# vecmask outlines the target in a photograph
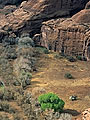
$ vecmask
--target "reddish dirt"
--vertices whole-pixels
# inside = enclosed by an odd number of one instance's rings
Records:
[[[42,93],[52,92],[57,94],[58,96],[64,100],[66,104],[64,109],[70,113],[75,117],[84,110],[90,106],[90,62],[79,61],[73,62],[69,62],[68,60],[64,59],[58,59],[54,58],[54,54],[48,54],[50,55],[45,55],[40,58],[37,63],[37,68],[38,72],[34,73],[33,76],[32,83],[32,87],[27,89],[28,91],[30,90],[31,92],[31,89],[33,94],[36,98],[37,97]],[[67,79],[64,77],[65,73],[71,73],[74,78],[75,79]],[[78,96],[78,100],[74,101],[70,101],[69,98],[72,95],[76,95]]]

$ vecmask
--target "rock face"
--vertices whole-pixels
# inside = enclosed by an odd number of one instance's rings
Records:
[[[0,0],[0,8],[2,8],[6,5],[18,5],[24,0]]]
[[[90,118],[90,108],[86,109],[82,114],[83,117],[81,118],[84,120],[89,120]]]
[[[86,5],[85,9],[86,7],[86,9],[90,9],[90,0]]]
[[[3,40],[3,39],[7,39],[6,36],[14,36],[14,38],[18,36],[20,36],[24,33],[29,33],[31,38],[33,35],[36,43],[38,38],[38,43],[48,48],[48,49],[52,49],[56,51],[60,51],[66,54],[74,54],[74,55],[78,54],[90,57],[89,53],[88,52],[89,47],[87,46],[90,46],[87,39],[89,32],[90,15],[89,2],[86,6],[86,9],[77,14],[70,19],[65,20],[66,18],[71,16],[85,7],[85,4],[90,0],[78,0],[80,1],[74,0],[28,0],[26,1],[20,0],[20,2],[22,2],[20,6],[16,7],[11,5],[14,4],[16,5],[19,1],[17,0],[16,1],[12,0],[11,1],[7,0],[8,1],[1,1],[1,5],[9,5],[7,6],[6,6],[2,9],[0,9],[0,36],[0,42],[4,41]],[[42,32],[42,39],[40,40],[41,35],[40,37],[38,34],[39,32],[40,34],[40,28]],[[54,20],[49,21],[46,20],[52,19]],[[43,21],[48,21],[47,22],[43,22],[43,27],[42,24]],[[64,17],[64,19],[60,19],[60,18]]]
[[[41,24],[44,21],[48,20],[52,18],[63,17],[69,17],[79,11],[85,7],[85,4],[90,0],[78,0],[80,1],[74,0],[28,0],[23,2],[22,2],[20,6],[13,10],[10,9],[8,13],[5,7],[4,8],[0,13],[0,29],[1,29],[9,33],[10,35],[12,32],[14,33],[18,36],[19,35],[23,33],[21,32],[26,32],[30,33],[30,36],[32,36],[37,33],[38,34],[40,32]],[[1,5],[5,5],[16,4],[19,2],[19,0],[9,0],[3,1],[1,0]],[[24,0],[20,0],[20,3],[22,1]],[[10,13],[10,10],[12,11]],[[4,10],[4,13],[3,11]],[[5,11],[6,10],[6,13]]]
[[[83,113],[82,111],[82,114],[77,118],[73,120],[90,120],[90,108],[86,109]]]
[[[54,20],[54,19],[50,21],[44,22],[41,29],[42,33],[40,43],[40,45],[44,46],[49,49],[56,51],[58,51],[64,54],[71,55],[83,55],[81,56],[88,58],[86,59],[90,59],[90,9],[85,9],[81,11],[73,16],[71,16],[73,17],[66,20],[62,19],[60,19]],[[89,2],[87,5],[88,6]]]

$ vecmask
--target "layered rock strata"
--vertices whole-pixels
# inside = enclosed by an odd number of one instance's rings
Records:
[[[23,32],[27,32],[31,34],[29,35],[32,36],[37,33],[40,33],[41,23],[44,21],[46,21],[52,18],[65,17],[69,17],[73,14],[74,14],[78,11],[79,11],[85,7],[85,4],[90,0],[78,0],[80,1],[74,0],[30,0],[22,2],[20,6],[15,9],[16,8],[10,9],[9,8],[7,13],[7,8],[4,7],[2,11],[1,9],[0,16],[0,29],[5,31],[10,34],[13,33],[15,33],[17,36],[23,33]],[[0,1],[1,3],[1,5],[7,5],[6,2],[8,3],[8,1],[12,3],[8,4],[10,8],[10,4],[15,3],[17,2],[13,0],[10,1],[8,0],[5,1]],[[18,0],[17,1],[18,3]]]
[[[73,16],[73,17],[66,20],[60,19],[54,20],[54,19],[50,21],[44,22],[41,29],[42,33],[41,36],[42,36],[40,40],[40,45],[44,46],[49,49],[56,51],[58,51],[64,54],[71,55],[81,55],[87,58],[88,59],[90,59],[90,9],[85,9],[81,11]],[[87,4],[86,6],[88,6]]]

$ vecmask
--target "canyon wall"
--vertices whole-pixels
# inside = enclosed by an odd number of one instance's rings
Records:
[[[1,1],[1,5],[7,5],[2,9],[0,9],[0,41],[1,43],[5,37],[6,40],[8,36],[9,37],[14,38],[19,37],[24,33],[29,33],[30,37],[33,37],[34,35],[34,41],[40,45],[44,46],[55,51],[58,51],[66,54],[75,55],[79,54],[85,56],[89,56],[88,52],[89,46],[88,48],[89,44],[88,41],[89,41],[90,15],[90,2],[85,6],[85,4],[90,0],[78,0],[80,1],[74,0],[32,0],[24,1],[19,5],[21,6],[16,6],[16,5],[18,2],[18,0],[16,2],[11,0],[11,1],[8,2],[12,2],[9,4],[4,3],[8,1]],[[75,15],[71,18],[70,17],[77,12],[84,8],[85,7],[85,9]],[[35,39],[38,38],[39,38],[39,40]],[[15,5],[11,5],[14,4],[15,2]],[[40,33],[41,31],[41,35]]]
[[[40,41],[40,45],[44,46],[48,49],[55,50],[53,51],[58,51],[64,54],[70,55],[74,55],[76,56],[81,55],[87,58],[88,59],[90,59],[90,11],[89,6],[88,8],[90,2],[89,2],[86,8],[86,9],[83,10],[73,16],[71,17],[73,18],[69,18],[65,20],[66,19],[57,19],[55,20],[53,19],[49,21],[45,22],[43,22],[41,30],[42,32]]]
[[[12,8],[12,4],[17,4],[18,2],[18,0],[17,1],[11,0],[7,0],[5,1],[1,1],[1,3],[2,7],[4,3],[5,6],[5,4],[9,6],[6,6],[2,9],[0,9],[0,29],[4,31],[5,31],[10,34],[13,33],[17,36],[23,33],[23,32],[27,32],[29,33],[31,37],[37,33],[40,33],[40,30],[42,22],[49,20],[53,18],[69,17],[71,16],[85,7],[85,4],[90,0],[78,0],[80,1],[74,0],[33,0],[23,1],[20,6]],[[8,4],[5,3],[7,2]]]

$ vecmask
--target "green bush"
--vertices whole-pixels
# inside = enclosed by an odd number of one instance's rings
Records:
[[[78,56],[77,55],[77,59],[83,61],[87,61],[87,58],[86,57]]]
[[[12,113],[16,113],[17,111],[18,110],[14,108],[6,101],[0,101],[0,111],[5,112]]]
[[[77,56],[77,59],[82,61],[82,56]]]
[[[65,78],[70,79],[74,79],[74,78],[70,73],[66,73],[64,76]]]
[[[13,115],[14,119],[15,120],[23,120],[25,119],[21,116],[17,114],[19,113],[17,113]]]
[[[47,93],[49,94],[44,94],[40,96],[39,96],[38,100],[41,106],[42,111],[43,110],[50,109],[54,109],[54,111],[58,111],[61,112],[64,106],[65,102],[56,95],[52,93]]]

